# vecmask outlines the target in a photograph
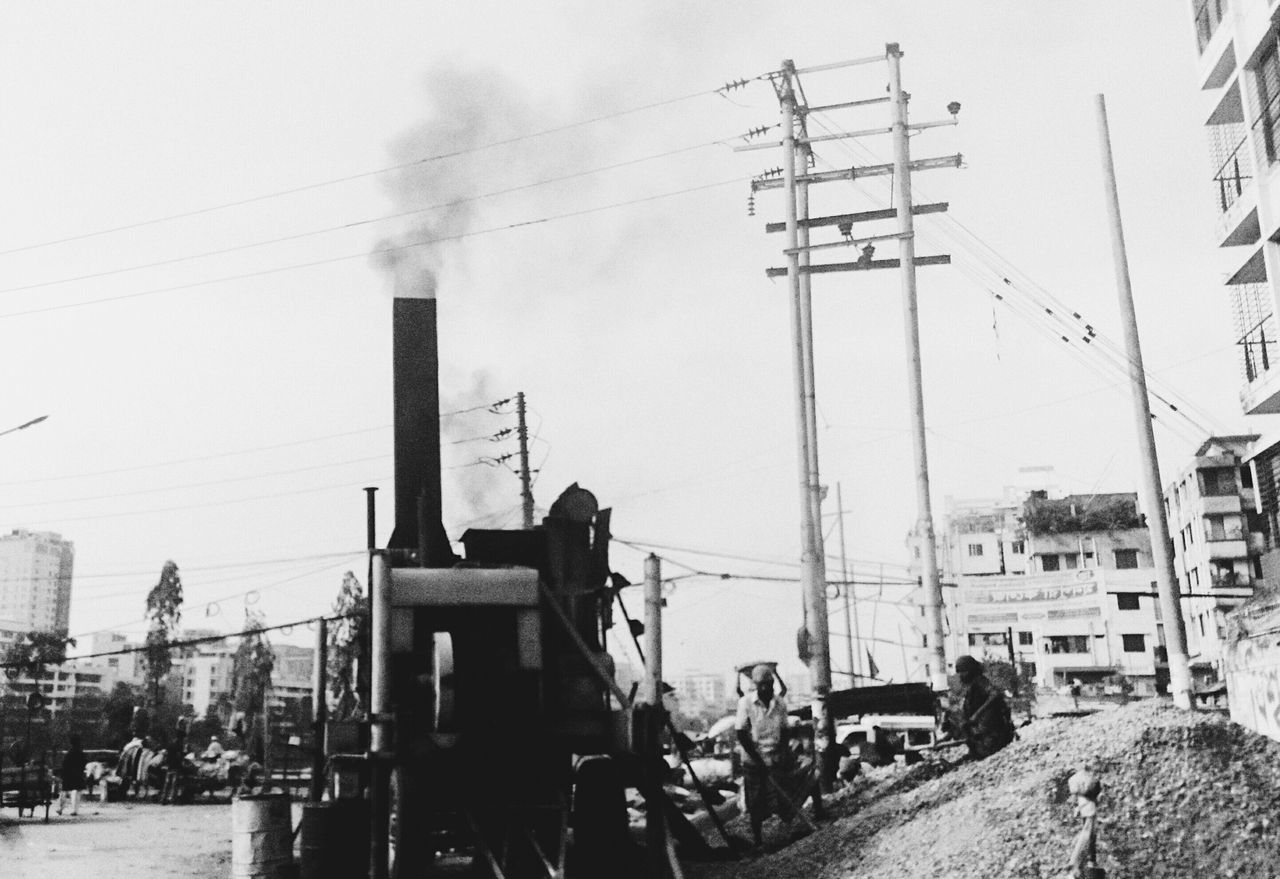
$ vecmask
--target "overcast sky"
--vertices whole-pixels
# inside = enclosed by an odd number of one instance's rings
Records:
[[[1072,312],[1120,345],[1095,123],[1094,93],[1106,93],[1146,363],[1168,400],[1192,404],[1195,423],[1155,403],[1163,474],[1170,479],[1206,431],[1259,430],[1238,411],[1239,374],[1223,277],[1243,256],[1213,248],[1214,196],[1188,3],[1153,0],[878,2],[836,3],[241,3],[7,4],[0,8],[0,358],[6,380],[0,429],[48,413],[48,422],[0,438],[0,527],[58,531],[77,545],[71,634],[111,628],[140,633],[144,597],[167,558],[178,562],[187,591],[186,627],[238,628],[248,603],[278,624],[326,611],[347,568],[364,575],[364,485],[379,485],[380,541],[391,523],[390,273],[376,251],[397,248],[434,272],[440,301],[444,407],[451,412],[528,394],[540,507],[576,480],[612,508],[619,540],[669,547],[665,571],[797,576],[798,506],[786,284],[764,277],[784,246],[763,224],[783,216],[777,192],[760,192],[748,217],[748,178],[781,162],[776,152],[733,153],[745,131],[778,122],[778,101],[762,76],[790,57],[801,67],[872,55],[899,41],[914,122],[947,118],[947,102],[961,101],[960,125],[914,136],[914,157],[963,153],[964,168],[917,174],[916,201],[950,201],[951,213],[919,218],[920,254],[951,253],[956,264],[919,271],[921,328],[934,499],[998,495],[1022,465],[1053,465],[1065,491],[1137,490],[1134,425],[1122,376],[1095,346],[1061,342],[1043,307]],[[843,486],[849,554],[860,574],[900,577],[915,511],[898,276],[884,271],[814,279],[822,480]],[[673,581],[667,625],[669,667],[714,670],[763,656],[793,667],[801,603],[796,583],[688,577]],[[468,524],[517,526],[520,484],[508,469],[475,463],[515,449],[483,438],[515,424],[511,406],[446,420],[446,525],[455,539]],[[805,76],[812,104],[884,95],[884,64]],[[885,180],[814,187],[815,215],[887,206]],[[888,641],[915,640],[908,617],[861,586],[863,629]],[[887,137],[821,145],[820,168],[889,161]],[[887,105],[814,116],[815,134],[887,125]],[[617,544],[613,567],[639,582],[643,552]],[[901,680],[900,649],[880,642],[876,662]],[[721,96],[714,90],[741,77],[750,83]]]

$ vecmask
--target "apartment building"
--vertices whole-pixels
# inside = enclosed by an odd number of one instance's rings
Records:
[[[0,536],[0,618],[18,623],[24,631],[66,629],[69,625],[74,545],[55,533],[15,529],[8,535]]]
[[[1150,542],[1134,493],[1100,493],[1053,498],[1047,489],[1007,489],[1001,499],[948,500],[946,517],[938,538],[943,583],[945,651],[949,660],[966,653],[984,660],[1012,661],[1041,687],[1059,687],[1075,679],[1102,689],[1125,677],[1138,693],[1156,693],[1167,677],[1163,627],[1155,591]],[[923,607],[917,609],[921,622],[916,643],[923,646]],[[914,645],[916,663],[925,659]]]
[[[718,673],[693,671],[682,674],[671,681],[683,709],[688,713],[696,713],[704,710],[711,711],[724,711],[732,707],[737,697],[730,689],[729,673],[723,672]]]
[[[1202,682],[1222,680],[1223,642],[1227,631],[1226,614],[1249,599],[1262,576],[1261,556],[1265,550],[1266,523],[1258,510],[1253,469],[1246,463],[1258,434],[1208,438],[1195,452],[1191,460],[1166,488],[1164,496],[1187,629],[1188,652],[1194,677]]]

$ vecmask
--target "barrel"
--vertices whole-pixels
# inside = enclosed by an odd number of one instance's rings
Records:
[[[302,811],[300,834],[300,879],[345,879],[367,875],[370,861],[370,809],[368,799],[341,798],[325,802],[304,804]]]
[[[232,805],[232,879],[286,879],[293,865],[290,799],[286,792],[245,796],[234,799]]]

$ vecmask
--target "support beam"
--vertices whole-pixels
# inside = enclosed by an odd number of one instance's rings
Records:
[[[820,274],[836,272],[855,271],[878,269],[893,269],[901,267],[901,259],[884,259],[882,260],[871,260],[864,263],[857,262],[843,263],[819,264],[806,267],[803,271],[808,274]],[[950,255],[914,256],[913,265],[918,266],[941,265],[948,265],[951,261]],[[787,275],[788,270],[784,268],[771,267],[766,270],[767,277],[779,277]]]
[[[801,228],[812,228],[850,224],[858,222],[896,219],[897,209],[889,208],[805,219],[798,222]],[[949,202],[914,205],[911,214],[916,215],[944,212],[948,210]],[[786,226],[784,222],[767,223],[765,228],[767,233],[785,232]]]
[[[821,172],[797,176],[796,182],[819,183],[855,180],[875,176],[888,176],[894,173],[894,163],[887,163]],[[961,167],[963,158],[959,153],[954,155],[915,160],[908,163],[911,171]],[[753,183],[754,190],[783,189],[786,182],[775,177]]]

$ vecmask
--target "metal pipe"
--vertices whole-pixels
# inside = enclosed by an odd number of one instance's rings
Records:
[[[389,727],[389,716],[392,707],[390,638],[391,588],[390,567],[385,553],[376,551],[372,554],[371,611],[371,768],[370,777],[371,823],[371,879],[388,879],[388,838],[390,795],[389,761],[391,756],[391,737]]]

